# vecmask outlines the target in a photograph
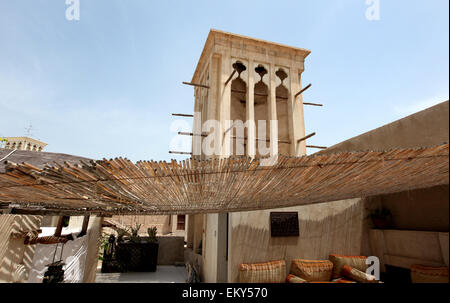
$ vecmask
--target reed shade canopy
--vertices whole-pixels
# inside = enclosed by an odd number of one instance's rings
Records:
[[[47,213],[64,214],[95,214],[99,215],[128,214],[138,215],[208,213],[244,211],[278,208],[390,193],[445,184],[449,184],[449,144],[434,147],[377,151],[354,152],[296,157],[279,156],[276,164],[272,166],[261,166],[259,161],[245,157],[217,159],[202,161],[192,159],[168,162],[141,161],[134,163],[127,159],[117,158],[112,160],[82,161],[77,164],[47,164],[41,168],[25,163],[6,163],[6,173],[0,174],[0,205],[4,212],[13,210],[17,213],[43,214]]]

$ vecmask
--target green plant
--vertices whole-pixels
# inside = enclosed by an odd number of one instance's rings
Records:
[[[156,233],[157,235],[157,227],[150,227],[152,228],[148,228],[147,231],[149,238],[149,242],[153,243],[157,242]]]
[[[118,235],[117,238],[117,242],[123,242],[125,237],[125,236],[129,236],[129,232],[127,230],[123,229],[118,229],[117,231]]]
[[[100,242],[99,257],[98,255],[99,260],[103,261],[104,251],[107,246],[109,243],[109,241],[110,235],[109,235],[106,233],[102,233],[101,240],[100,238]]]
[[[6,138],[0,137],[0,147],[3,147],[3,144],[8,142],[8,140]]]
[[[140,243],[141,241],[141,239],[139,235],[139,231],[141,227],[142,224],[139,224],[137,222],[135,228],[131,227],[131,233],[130,240],[135,243]]]

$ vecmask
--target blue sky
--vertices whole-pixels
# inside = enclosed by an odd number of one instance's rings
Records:
[[[171,113],[193,113],[193,89],[180,83],[190,80],[210,28],[214,28],[267,40],[310,49],[313,53],[306,59],[303,83],[312,83],[313,87],[304,94],[304,101],[323,103],[323,108],[305,107],[306,133],[317,132],[307,143],[329,146],[448,99],[449,65],[449,0],[418,1],[380,0],[380,21],[369,21],[364,17],[368,6],[364,0],[280,1],[221,1],[81,0],[80,21],[68,21],[65,17],[65,0],[1,0],[0,5],[0,136],[22,136],[30,123],[33,127],[32,134],[49,145],[46,151],[67,153],[99,159],[121,156],[134,160],[147,159],[164,160],[175,158],[167,153],[174,134]]]

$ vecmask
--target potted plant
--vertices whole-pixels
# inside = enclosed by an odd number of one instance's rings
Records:
[[[140,224],[136,224],[136,227],[130,228],[128,241],[118,242],[115,253],[116,259],[123,271],[142,272],[152,272],[156,271],[158,251],[159,245],[156,236],[157,231],[156,227],[150,228],[147,231],[149,235],[148,240],[145,241],[139,236]]]
[[[147,228],[148,238],[148,240],[145,246],[144,257],[144,266],[147,270],[152,272],[156,271],[157,265],[158,254],[159,244],[156,236],[157,232],[157,227]]]
[[[115,253],[116,260],[122,272],[132,271],[133,272],[140,271],[141,268],[142,250],[140,243],[141,241],[139,234],[139,232],[141,225],[137,223],[135,227],[131,227],[127,230],[119,234],[118,240]]]
[[[387,229],[391,227],[392,225],[392,215],[389,209],[385,208],[380,208],[382,209],[377,209],[373,211],[370,215],[371,218],[374,226],[378,229]]]
[[[141,241],[141,239],[139,235],[139,231],[141,227],[141,224],[137,224],[136,222],[136,226],[135,228],[131,227],[131,232],[130,241],[134,243],[140,243]]]

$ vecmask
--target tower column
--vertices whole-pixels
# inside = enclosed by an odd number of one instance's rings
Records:
[[[297,156],[301,156],[306,155],[306,140],[302,141],[298,143],[297,140],[305,136],[305,125],[303,107],[303,99],[301,95],[296,98],[295,97],[296,92],[300,91],[302,86],[301,81],[301,74],[303,70],[298,67],[300,66],[292,65],[290,70],[291,76],[291,89],[290,94],[292,113],[292,128],[290,128],[290,137],[292,141],[291,148],[291,154]]]
[[[254,61],[250,58],[248,65],[248,77],[247,100],[246,106],[247,138],[247,155],[252,158],[254,158],[256,154],[256,142],[255,138],[256,134],[256,125],[257,121],[255,121],[254,96]]]
[[[221,63],[220,92],[220,114],[221,136],[223,138],[222,143],[222,151],[221,156],[226,157],[230,155],[232,151],[230,150],[231,132],[230,128],[231,126],[230,118],[231,116],[231,82],[226,85],[225,84],[231,73],[231,55],[229,51],[222,52]]]
[[[273,63],[270,66],[269,74],[270,76],[269,81],[270,85],[269,90],[268,115],[270,134],[270,155],[278,155],[278,127],[274,127],[277,120],[278,121],[277,117],[276,100],[276,86],[275,71],[275,67]]]

